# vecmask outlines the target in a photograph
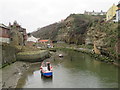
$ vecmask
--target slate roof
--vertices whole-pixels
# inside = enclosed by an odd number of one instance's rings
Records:
[[[7,29],[10,29],[8,27],[3,24],[0,23],[0,27]]]

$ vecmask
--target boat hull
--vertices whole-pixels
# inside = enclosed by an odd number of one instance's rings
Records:
[[[64,56],[59,56],[60,58]]]
[[[51,77],[53,74],[53,72],[43,72],[41,71],[42,76],[49,77]]]

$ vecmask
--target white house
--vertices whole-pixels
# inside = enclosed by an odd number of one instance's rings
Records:
[[[33,42],[37,42],[39,38],[37,38],[31,35],[32,36],[28,37],[27,41],[30,42],[28,41]]]

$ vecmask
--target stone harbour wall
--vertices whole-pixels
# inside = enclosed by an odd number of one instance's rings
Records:
[[[14,47],[6,45],[5,46],[3,45],[4,46],[0,45],[0,56],[1,54],[0,63],[0,68],[3,67],[8,64],[12,63],[16,61],[16,49]]]
[[[49,51],[45,50],[41,50],[39,51],[29,51],[17,53],[17,60],[20,61],[33,62],[39,62],[45,59],[46,58],[50,57],[50,55]]]

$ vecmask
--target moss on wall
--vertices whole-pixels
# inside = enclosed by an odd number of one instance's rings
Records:
[[[17,54],[17,60],[24,61],[35,62],[39,61],[38,62],[45,59],[45,58],[49,57],[49,52],[46,50],[42,50],[38,51],[31,51],[21,52]]]
[[[0,63],[0,67],[4,67],[3,66],[11,63],[16,61],[16,51],[17,51],[14,47],[7,45],[0,45],[0,56],[1,54]]]

